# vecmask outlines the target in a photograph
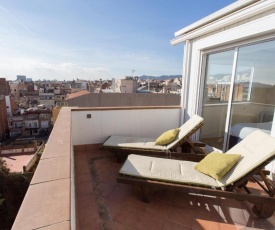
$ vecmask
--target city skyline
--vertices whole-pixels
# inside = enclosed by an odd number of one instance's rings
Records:
[[[126,1],[121,0],[113,1],[108,0],[82,1],[63,0],[59,1],[21,1],[17,0],[13,1],[1,0],[0,5],[0,71],[0,76],[9,80],[15,80],[17,75],[24,75],[34,80],[43,79],[71,80],[78,78],[88,80],[118,78],[125,76],[132,76],[132,70],[137,76],[146,75],[156,76],[161,75],[173,75],[181,74],[183,57],[182,52],[183,46],[172,47],[169,42],[173,38],[176,31],[234,2],[230,0],[219,1],[214,4],[201,0],[193,2],[183,2],[178,0],[168,1],[136,1],[132,0]]]

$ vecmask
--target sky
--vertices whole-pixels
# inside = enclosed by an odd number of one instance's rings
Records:
[[[0,0],[0,77],[15,81],[17,75],[24,75],[35,80],[43,79],[52,80],[64,80],[83,79],[88,80],[109,79],[113,78],[122,79],[126,76],[137,76],[148,75],[153,76],[182,74],[184,44],[173,46],[169,43],[174,37],[175,32],[235,2],[231,0],[198,0],[194,1],[174,0],[38,0]]]

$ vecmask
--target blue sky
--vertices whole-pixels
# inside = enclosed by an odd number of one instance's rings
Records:
[[[78,78],[87,80],[119,78],[132,75],[132,70],[135,70],[134,76],[149,75],[155,76],[181,74],[183,58],[183,44],[175,46],[170,46],[170,40],[174,38],[174,33],[186,26],[234,2],[230,0],[219,0],[213,1],[199,0],[193,1],[169,0],[0,0],[0,76],[14,81],[17,75],[26,75],[34,80],[43,79],[71,80]]]

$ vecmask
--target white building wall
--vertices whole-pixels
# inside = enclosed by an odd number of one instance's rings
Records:
[[[121,93],[121,90],[122,80],[115,80],[115,92],[117,93]]]
[[[120,80],[116,80],[115,83],[115,92],[122,93],[135,93],[137,89],[137,81],[135,80],[122,79]]]
[[[5,96],[6,105],[7,109],[7,112],[8,116],[12,116],[11,103],[10,96]]]
[[[204,76],[202,71],[203,69],[203,62],[202,58],[205,51],[212,50],[219,50],[244,44],[251,42],[264,40],[268,38],[275,38],[275,13],[273,14],[269,14],[263,18],[262,14],[258,17],[254,15],[253,19],[256,19],[253,21],[249,20],[246,24],[242,23],[238,26],[234,26],[233,28],[223,30],[222,32],[207,36],[203,36],[199,38],[192,39],[188,48],[187,53],[190,53],[187,57],[189,58],[185,60],[186,64],[183,71],[185,75],[189,80],[187,85],[185,89],[188,93],[186,100],[186,109],[185,114],[187,119],[191,116],[196,113],[200,113],[200,107],[201,93],[203,92]],[[275,2],[274,5],[275,8]]]
[[[139,109],[117,110],[106,110],[96,111],[92,110],[78,111],[72,111],[72,139],[73,145],[80,145],[87,144],[102,143],[111,135],[119,135],[141,137],[146,137],[157,138],[161,134],[166,131],[180,126],[180,108],[176,109]],[[87,114],[91,114],[91,118],[87,118]]]

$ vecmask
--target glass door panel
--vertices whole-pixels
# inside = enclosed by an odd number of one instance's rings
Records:
[[[200,135],[200,140],[208,145],[215,147],[219,149],[223,149],[224,138],[226,118],[228,109],[228,103],[230,95],[231,81],[232,72],[233,66],[234,54],[234,50],[231,50],[213,54],[207,55],[206,60],[206,66],[205,83],[203,100],[202,111],[202,116],[204,119],[204,125],[201,130]]]
[[[239,48],[236,72],[234,79],[233,97],[230,118],[231,123],[227,142],[227,146],[229,149],[252,132],[257,129],[260,129],[265,132],[270,134],[272,124],[275,105],[275,67],[274,63],[275,57],[275,40]]]

